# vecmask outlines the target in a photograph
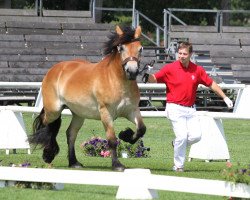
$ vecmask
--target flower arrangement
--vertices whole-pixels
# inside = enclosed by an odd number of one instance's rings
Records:
[[[9,186],[13,186],[17,188],[25,188],[38,189],[42,189],[51,190],[56,189],[58,190],[63,189],[63,184],[52,183],[38,182],[20,181],[8,181],[7,184]],[[15,165],[17,164],[11,163],[8,165],[11,167],[29,167],[32,165],[27,161],[21,164]]]
[[[109,157],[110,155],[110,151],[108,149],[108,143],[106,139],[102,139],[101,137],[92,137],[92,138],[82,143],[80,146],[83,151],[84,154],[88,156],[94,156]]]
[[[244,183],[250,185],[250,164],[246,167],[241,167],[239,163],[238,162],[237,166],[233,166],[233,164],[229,162],[227,162],[226,167],[227,168],[222,171],[222,174],[226,180],[231,182],[238,183]]]
[[[110,153],[108,143],[108,141],[99,137],[95,136],[88,140],[83,142],[80,146],[84,154],[84,155],[89,156],[110,157]],[[122,157],[125,153],[126,157],[132,158],[132,157],[136,158],[143,157],[148,157],[148,153],[150,150],[150,148],[144,147],[144,145],[142,139],[140,139],[134,144],[129,144],[124,142],[120,140],[117,141],[117,147],[118,157]]]
[[[130,158],[137,158],[148,157],[149,155],[150,148],[149,147],[145,147],[142,139],[139,139],[136,143],[132,145],[132,144],[127,143],[120,140],[119,141],[117,149],[118,149],[118,156],[121,157],[123,153],[128,154],[126,155]]]

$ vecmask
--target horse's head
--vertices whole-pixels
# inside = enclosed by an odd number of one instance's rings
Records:
[[[110,36],[110,40],[106,42],[104,48],[105,46],[104,53],[106,55],[111,54],[115,55],[119,54],[119,58],[124,71],[128,80],[135,80],[139,72],[140,55],[142,50],[142,46],[140,42],[141,31],[141,27],[139,25],[135,30],[129,27],[126,27],[122,29],[118,26],[116,28],[116,32],[114,33]]]
[[[142,46],[139,40],[141,33],[141,27],[139,26],[136,28],[133,35],[130,34],[131,29],[127,29],[122,30],[118,25],[116,28],[116,32],[119,36],[119,38],[127,38],[121,40],[121,44],[120,42],[117,47],[118,53],[120,53],[121,60],[123,69],[124,69],[127,79],[131,80],[135,80],[139,72],[140,55],[142,50]]]

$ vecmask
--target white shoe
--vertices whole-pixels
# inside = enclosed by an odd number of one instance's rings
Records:
[[[173,171],[178,172],[184,172],[184,169],[182,168],[178,168],[175,166],[173,166]]]

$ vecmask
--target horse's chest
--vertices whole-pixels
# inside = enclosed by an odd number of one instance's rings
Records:
[[[127,97],[124,98],[119,101],[121,102],[118,102],[117,108],[118,110],[122,110],[126,108],[132,106],[130,105],[134,105],[133,104],[131,100],[131,98]]]

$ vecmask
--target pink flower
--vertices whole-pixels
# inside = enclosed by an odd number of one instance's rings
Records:
[[[102,150],[100,154],[102,155],[100,156],[106,157],[110,157],[110,151],[104,151]]]
[[[230,168],[232,167],[232,163],[231,162],[227,162],[226,165],[229,169]]]

